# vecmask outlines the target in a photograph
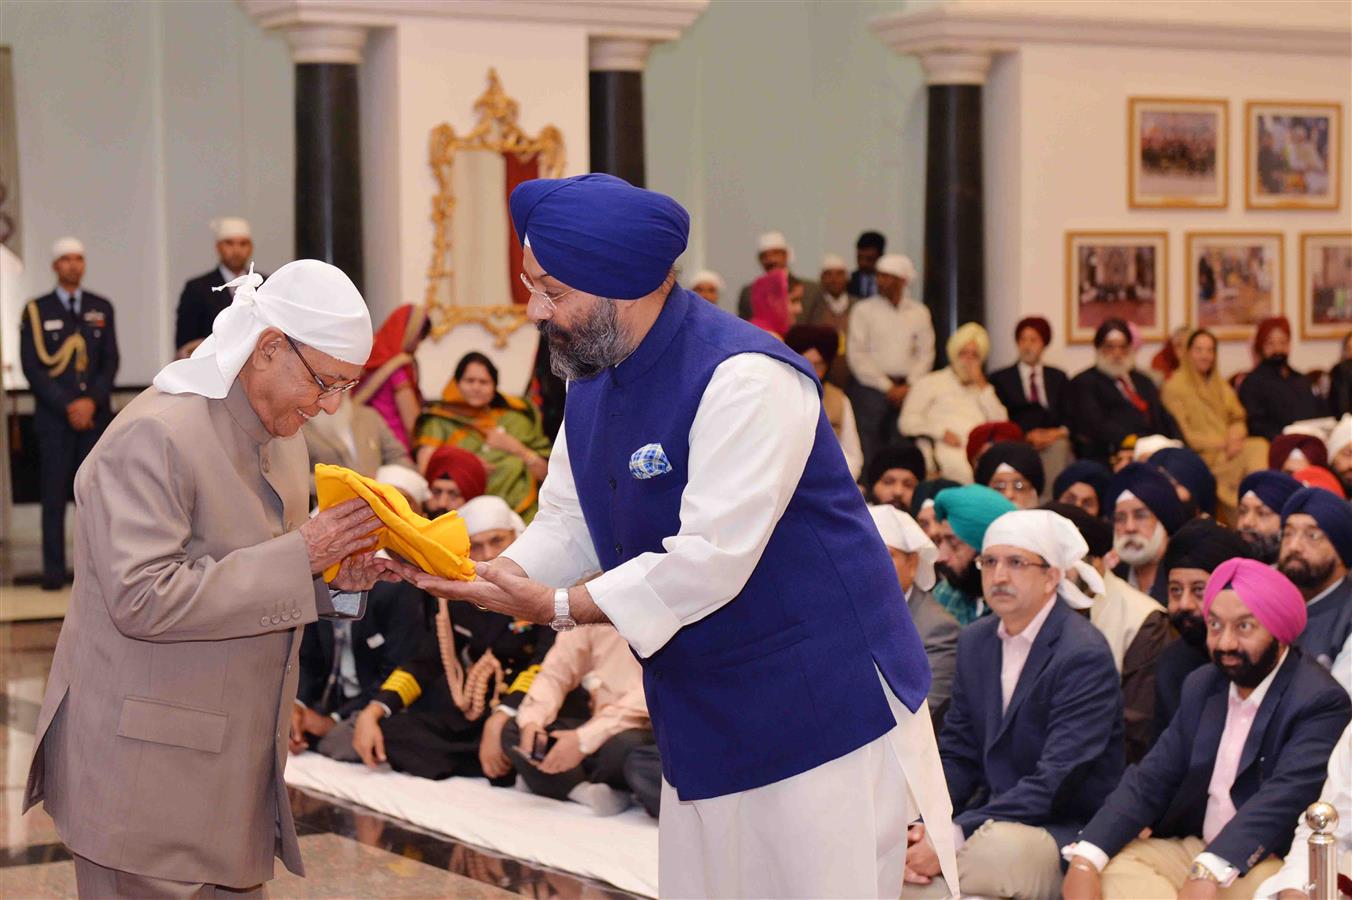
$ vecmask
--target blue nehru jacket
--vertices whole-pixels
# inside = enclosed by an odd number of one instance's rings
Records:
[[[771,784],[843,756],[884,734],[895,725],[878,673],[908,709],[917,710],[929,691],[930,670],[888,553],[851,476],[825,413],[818,420],[814,446],[794,495],[741,594],[708,616],[684,627],[643,663],[646,696],[666,778],[683,800],[706,799]],[[688,479],[689,435],[701,398],[716,368],[729,357],[749,352],[766,354],[816,379],[807,362],[776,339],[677,286],[641,346],[620,366],[570,385],[565,413],[569,455],[585,520],[602,566],[608,571],[644,553],[663,552],[663,540],[680,532],[680,501]],[[641,480],[631,475],[630,459],[638,450],[656,442],[663,447],[672,471]]]

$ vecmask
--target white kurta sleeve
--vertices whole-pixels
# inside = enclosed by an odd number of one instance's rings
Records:
[[[928,308],[920,303],[917,328],[918,337],[916,344],[916,350],[912,365],[908,372],[908,382],[913,384],[917,378],[929,373],[933,370],[936,353],[935,345],[936,341],[932,318]]]
[[[843,398],[843,407],[841,433],[839,439],[851,476],[857,481],[861,474],[864,460],[858,431],[851,403],[848,398]]]
[[[940,385],[937,379],[925,377],[912,383],[909,391],[902,405],[898,422],[898,432],[906,437],[926,436],[936,440],[941,440],[946,429],[942,425],[931,413]]]
[[[987,383],[978,396],[978,403],[987,422],[1003,421],[1008,419],[1008,412],[999,399],[992,385]]]
[[[892,386],[892,381],[874,359],[870,351],[870,331],[873,327],[869,308],[866,303],[857,304],[850,312],[847,335],[847,364],[856,380],[866,387],[886,393]]]
[[[549,474],[541,486],[538,511],[529,528],[501,555],[519,564],[530,578],[554,587],[571,587],[584,577],[600,570],[596,552],[585,522],[569,460],[565,425],[560,431],[550,456]]]
[[[689,434],[688,481],[681,500],[679,532],[663,541],[664,552],[646,552],[588,583],[591,597],[639,655],[646,658],[661,648],[680,628],[706,617],[736,597],[746,584],[797,487],[814,444],[821,405],[815,382],[790,366],[761,354],[743,354],[726,359],[715,371],[700,402]]]

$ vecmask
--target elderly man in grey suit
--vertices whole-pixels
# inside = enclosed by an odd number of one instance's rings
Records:
[[[74,858],[81,897],[215,897],[218,888],[256,892],[273,875],[275,855],[297,874],[304,874],[283,778],[302,626],[320,616],[353,617],[364,611],[364,592],[378,580],[394,580],[371,551],[378,521],[365,501],[353,500],[307,520],[307,452],[299,432],[304,421],[335,408],[338,395],[353,384],[370,350],[373,335],[365,303],[348,277],[327,263],[304,259],[280,268],[265,284],[252,272],[234,281],[235,298],[191,358],[172,363],[115,420],[78,472],[75,486],[78,527],[75,586],[47,685],[24,807],[43,801]],[[342,560],[337,576],[327,585],[319,573]]]

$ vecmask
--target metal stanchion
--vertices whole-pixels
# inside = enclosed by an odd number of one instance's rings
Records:
[[[1339,819],[1337,812],[1333,805],[1325,802],[1316,802],[1307,809],[1305,819],[1312,832],[1307,841],[1309,856],[1309,881],[1305,887],[1310,900],[1337,900],[1337,852],[1335,832]]]

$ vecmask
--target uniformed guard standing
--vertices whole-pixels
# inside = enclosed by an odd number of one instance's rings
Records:
[[[112,304],[105,298],[81,289],[85,269],[84,246],[77,238],[65,237],[53,244],[52,265],[59,283],[53,292],[28,302],[21,317],[20,364],[37,402],[34,418],[40,457],[40,488],[42,511],[43,590],[59,590],[66,581],[65,544],[64,537],[66,505],[72,495],[75,473],[112,418],[110,397],[119,363]]]

